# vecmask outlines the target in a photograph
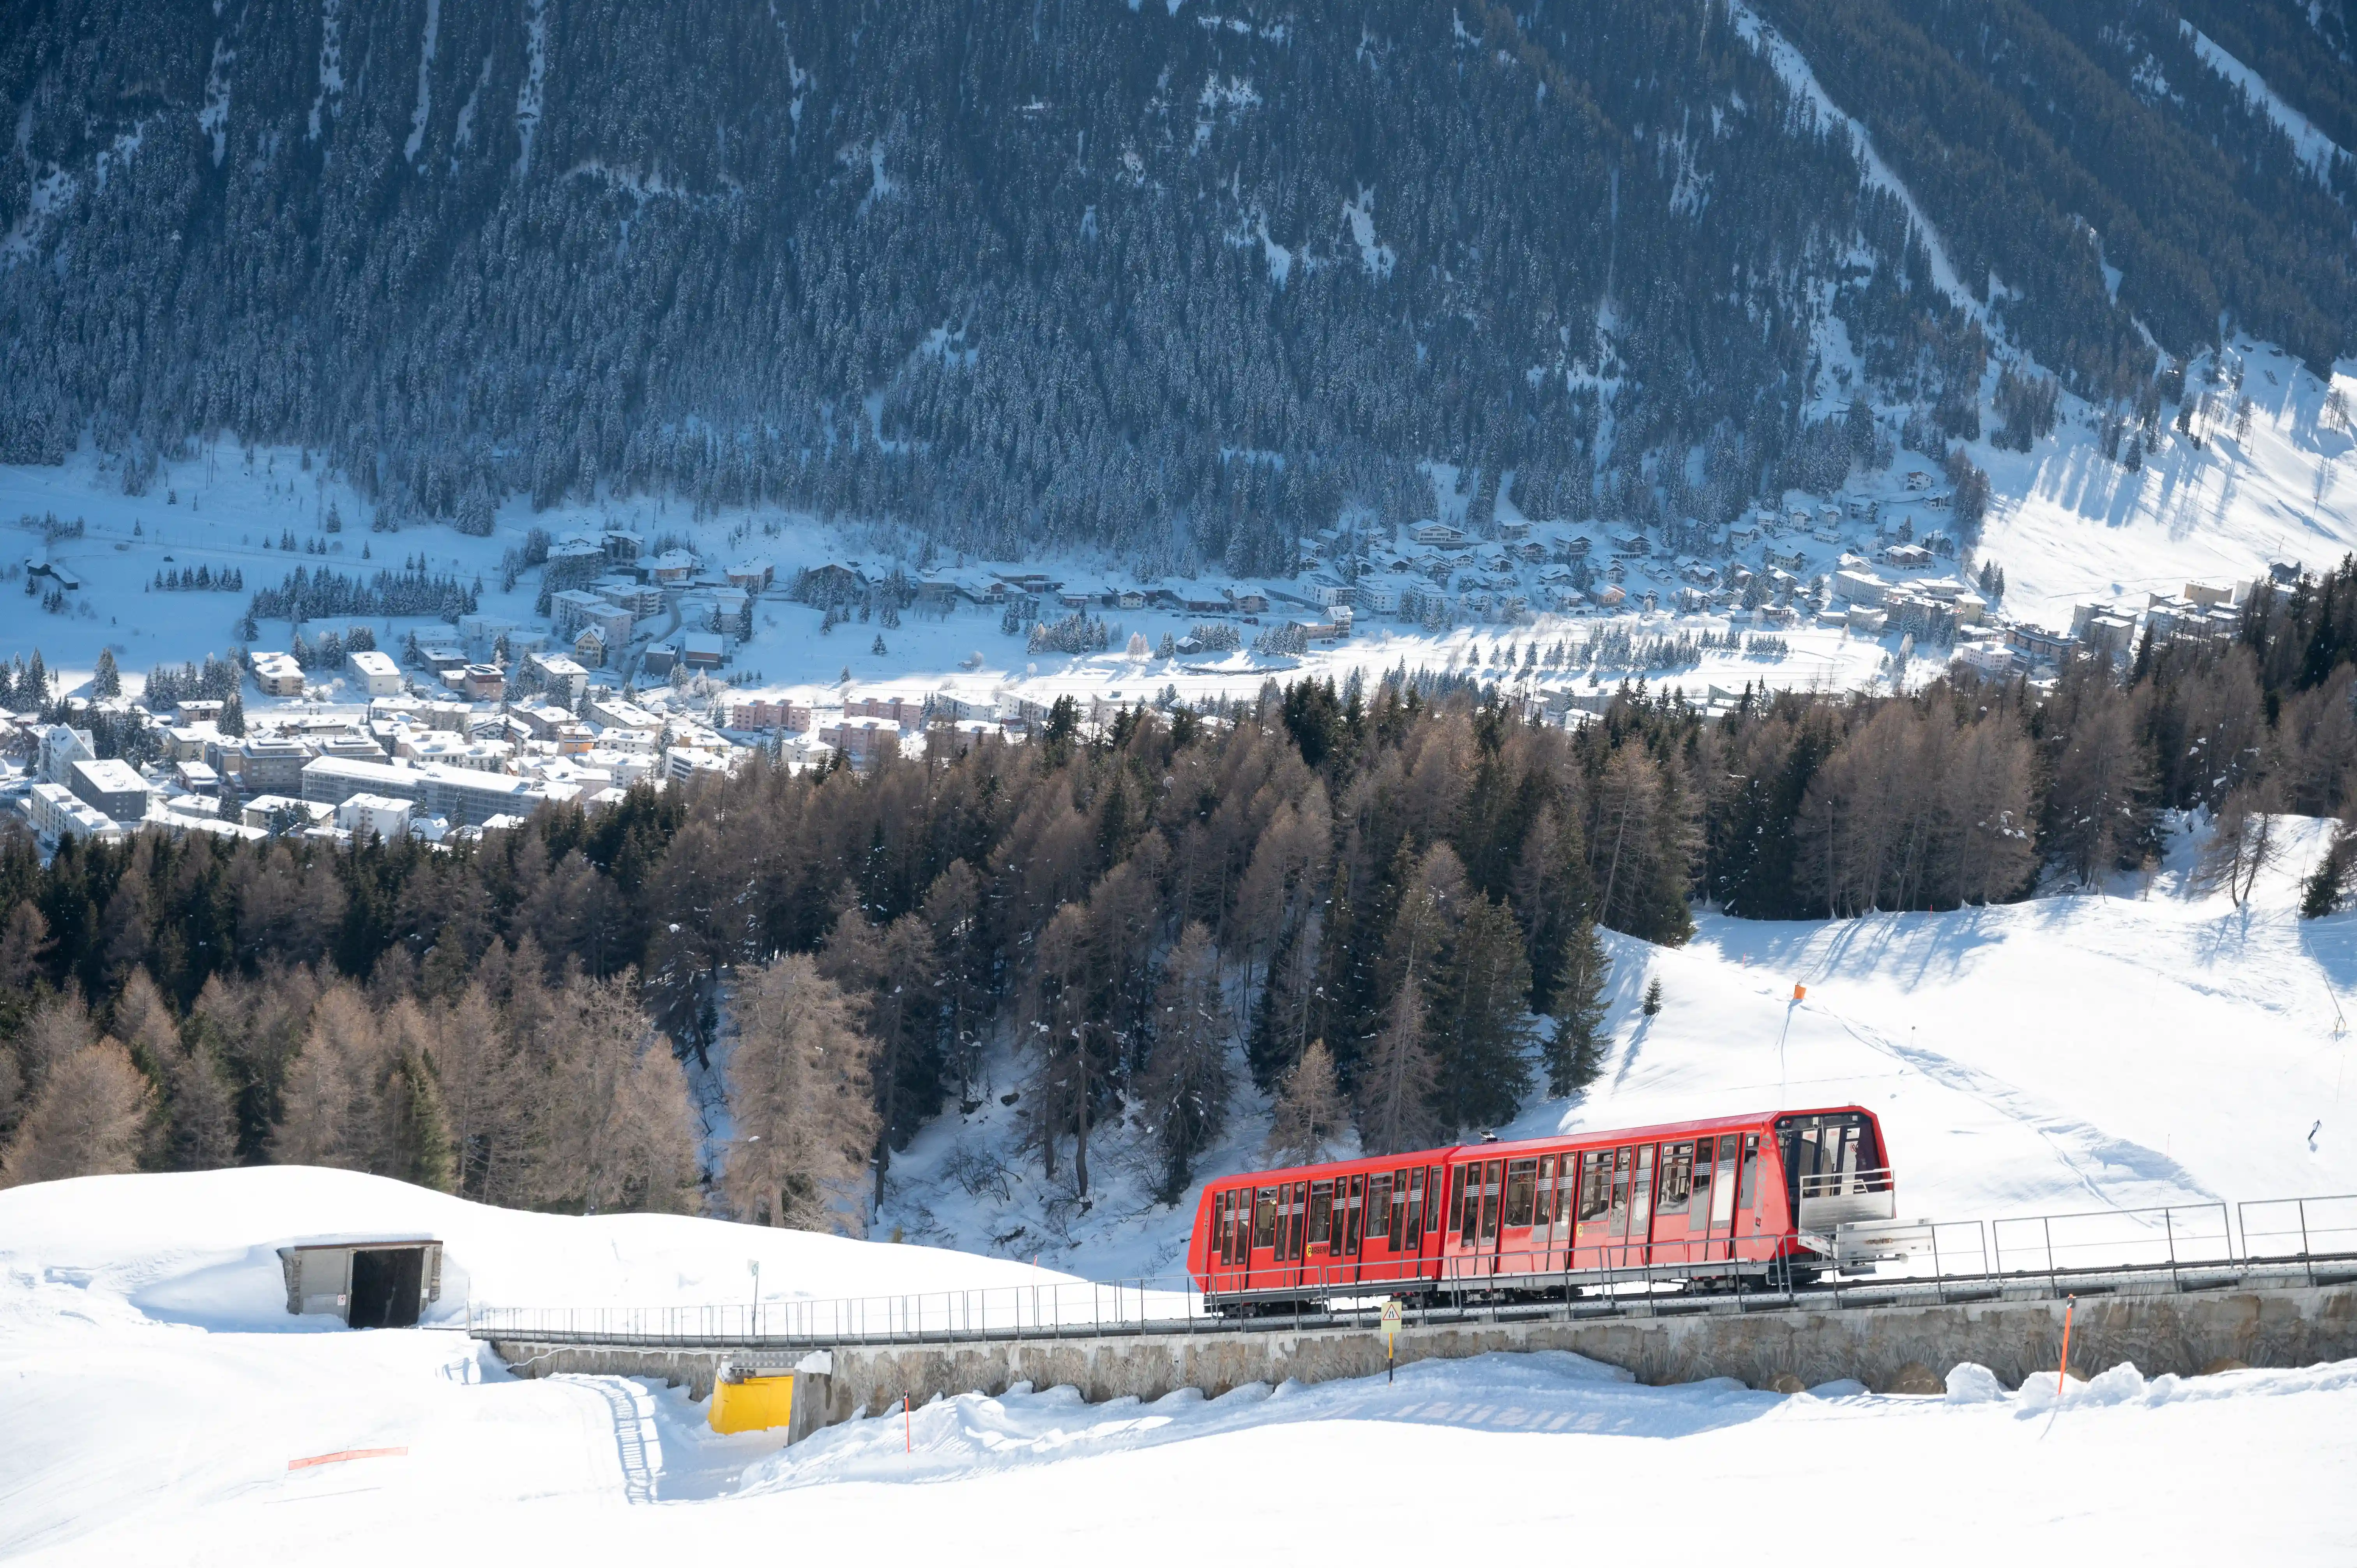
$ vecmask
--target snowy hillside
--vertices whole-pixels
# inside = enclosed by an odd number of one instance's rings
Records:
[[[1598,1509],[1595,1496],[1646,1497],[1666,1476],[1712,1477],[1715,1505],[1736,1521],[1783,1513],[1836,1455],[1846,1496],[1909,1501],[1880,1515],[1876,1541],[1919,1563],[1974,1562],[2009,1539],[2155,1556],[2271,1552],[2285,1562],[2323,1561],[2357,1541],[2357,1364],[2150,1381],[2126,1366],[2073,1386],[2061,1412],[2043,1379],[2008,1393],[1977,1368],[1951,1371],[1947,1397],[1875,1396],[1841,1382],[1788,1400],[1722,1380],[1657,1389],[1566,1353],[1411,1364],[1389,1388],[1380,1379],[1083,1407],[1070,1390],[974,1394],[830,1429],[783,1453],[772,1434],[716,1438],[683,1390],[607,1376],[518,1381],[474,1342],[447,1330],[307,1331],[264,1303],[278,1272],[266,1248],[335,1225],[440,1234],[465,1275],[588,1303],[613,1292],[644,1301],[735,1283],[750,1252],[804,1289],[967,1283],[994,1271],[985,1261],[686,1221],[566,1219],[485,1210],[388,1182],[299,1168],[92,1179],[0,1192],[0,1556],[18,1563],[245,1563],[326,1552],[342,1563],[735,1561],[792,1550],[932,1552],[953,1541],[963,1562],[1200,1563],[1211,1498],[1219,1532],[1254,1540],[1290,1525],[1300,1496],[1341,1498],[1318,1533],[1328,1551],[1437,1553],[1462,1538],[1462,1518],[1436,1500],[1481,1494],[1483,1530],[1501,1540],[1574,1534],[1594,1551],[1658,1539],[1650,1509]],[[1421,1486],[1369,1487],[1366,1477],[1405,1466]]]
[[[1757,922],[1705,915],[1690,945],[1674,950],[1606,933],[1613,956],[1610,1055],[1601,1079],[1582,1099],[1533,1103],[1501,1136],[1646,1124],[1721,1111],[1857,1102],[1883,1117],[1906,1216],[1954,1221],[2357,1191],[2357,1046],[2341,1019],[2357,990],[2357,914],[2299,921],[2298,886],[2324,843],[2327,824],[2292,821],[2279,858],[2243,908],[2191,887],[2196,831],[2186,830],[2148,891],[2123,877],[2107,896],[2050,896],[2008,906],[1825,922]],[[1198,1187],[1174,1210],[1151,1202],[1146,1151],[1099,1157],[1111,1173],[1087,1213],[1015,1152],[1012,1118],[994,1101],[964,1122],[946,1114],[898,1159],[884,1223],[917,1239],[1043,1261],[1098,1278],[1178,1272]],[[1254,1168],[1265,1108],[1243,1116],[1209,1164],[1212,1171]],[[1663,983],[1665,1008],[1648,1019],[1638,1005],[1651,979]]]

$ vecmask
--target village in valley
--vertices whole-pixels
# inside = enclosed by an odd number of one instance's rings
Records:
[[[47,843],[161,829],[235,836],[465,837],[519,825],[544,801],[603,811],[632,787],[734,768],[759,752],[785,766],[869,768],[904,751],[1029,736],[1067,707],[1074,726],[1103,726],[1122,707],[1186,705],[1204,714],[1297,679],[1449,681],[1514,702],[1530,723],[1577,725],[1638,682],[1717,713],[1771,689],[1898,688],[1953,667],[1985,680],[2050,681],[2073,649],[2126,661],[2143,641],[2230,639],[2255,586],[2288,587],[2300,566],[2074,603],[2067,628],[2007,614],[2004,565],[1959,543],[1952,477],[1904,459],[1825,497],[1793,495],[1713,529],[1539,521],[1515,511],[1508,482],[1468,495],[1443,471],[1437,516],[1386,530],[1361,517],[1304,535],[1294,577],[1173,579],[1077,562],[942,562],[926,550],[844,550],[845,531],[746,515],[727,528],[653,529],[625,515],[506,522],[482,537],[437,527],[365,536],[363,561],[427,540],[397,571],[356,564],[325,480],[314,484],[309,528],[230,547],[231,520],[149,528],[153,494],[125,524],[23,515],[33,547],[13,575],[66,633],[115,628],[81,659],[12,673],[0,789]],[[221,638],[152,609],[201,602],[245,617]],[[302,555],[274,588],[254,560]]]

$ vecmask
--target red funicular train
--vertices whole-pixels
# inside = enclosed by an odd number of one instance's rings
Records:
[[[1893,1220],[1896,1193],[1878,1120],[1860,1106],[1770,1112],[1444,1149],[1216,1178],[1202,1196],[1189,1248],[1188,1269],[1214,1309],[1243,1313],[1339,1296],[1552,1294],[1638,1278],[1724,1288],[1747,1276],[1803,1282],[1860,1254],[1835,1244],[1841,1227]]]

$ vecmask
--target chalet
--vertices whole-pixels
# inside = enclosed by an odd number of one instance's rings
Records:
[[[661,586],[682,586],[692,580],[699,565],[697,559],[692,553],[677,548],[653,557],[645,563],[650,580]]]
[[[719,633],[709,631],[684,631],[679,636],[680,660],[691,669],[708,670],[719,668],[726,660],[726,639]]]
[[[1450,525],[1434,520],[1416,524],[1410,532],[1410,537],[1416,543],[1430,545],[1453,545],[1462,543],[1466,537],[1463,532]]]

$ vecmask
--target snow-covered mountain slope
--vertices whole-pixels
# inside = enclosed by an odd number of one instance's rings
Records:
[[[13,1563],[229,1564],[328,1555],[339,1563],[736,1561],[793,1553],[956,1555],[958,1562],[1200,1563],[1210,1545],[1295,1538],[1309,1509],[1321,1553],[1438,1556],[1463,1542],[1472,1497],[1483,1541],[1512,1547],[1577,1538],[1589,1552],[1658,1544],[1663,1506],[1708,1486],[1713,1517],[1738,1536],[1838,1474],[1845,1498],[1877,1506],[1876,1542],[1914,1563],[1976,1562],[2017,1541],[2176,1560],[2228,1553],[2324,1562],[2357,1544],[2357,1364],[2179,1380],[2114,1367],[2056,1401],[2044,1378],[2009,1393],[1976,1367],[1951,1370],[1947,1397],[1875,1396],[1845,1382],[1784,1400],[1723,1380],[1655,1389],[1573,1355],[1544,1354],[1409,1365],[1389,1387],[1380,1379],[1083,1406],[1070,1389],[966,1395],[830,1428],[789,1452],[770,1433],[716,1437],[685,1391],[612,1376],[519,1380],[473,1342],[444,1329],[307,1332],[282,1315],[192,1320],[167,1305],[176,1288],[210,1294],[208,1258],[339,1227],[442,1234],[466,1273],[591,1302],[617,1290],[641,1300],[726,1282],[757,1251],[813,1289],[968,1282],[990,1263],[909,1247],[819,1241],[708,1222],[560,1219],[479,1209],[380,1179],[300,1169],[78,1180],[0,1193],[0,1556]]]
[[[1860,1102],[1882,1116],[1906,1215],[1950,1222],[2357,1191],[2357,1049],[2341,1016],[2357,987],[2357,914],[2300,921],[2298,886],[2322,848],[2330,824],[2285,819],[2278,858],[2244,907],[2192,886],[2198,829],[2186,829],[2148,890],[2123,878],[2105,895],[2045,897],[2009,906],[1826,922],[1754,922],[1706,914],[1691,944],[1674,950],[1608,934],[1613,955],[1610,1054],[1601,1079],[1579,1098],[1533,1102],[1501,1136],[1636,1125],[1739,1110]],[[968,1121],[947,1115],[897,1160],[884,1224],[916,1238],[1030,1258],[1100,1278],[1177,1272],[1200,1184],[1173,1208],[1154,1203],[1146,1152],[1116,1136],[1097,1153],[1094,1200],[1087,1211],[1017,1152],[1014,1115],[994,1100]],[[1208,1173],[1254,1168],[1266,1108],[1248,1093]],[[1659,1015],[1645,1017],[1639,1003],[1655,978],[1666,999]]]
[[[2022,454],[1975,442],[1971,453],[1990,476],[1994,495],[1979,554],[2007,571],[2008,612],[2050,628],[2069,628],[2074,603],[2124,598],[2140,608],[2147,592],[2178,593],[2188,581],[2247,582],[2271,560],[2304,564],[2311,573],[2327,569],[2357,546],[2357,428],[2347,411],[2357,399],[2357,361],[2342,360],[2328,382],[2271,346],[2238,338],[2215,360],[2222,380],[2208,382],[2214,358],[2205,355],[2188,377],[2191,395],[2210,394],[2209,411],[2189,433],[2171,429],[2137,470],[2104,458],[2096,443],[2100,412],[2071,398],[2052,438]],[[2236,413],[2242,398],[2251,401],[2246,424]],[[2239,394],[2228,379],[2239,364]]]

